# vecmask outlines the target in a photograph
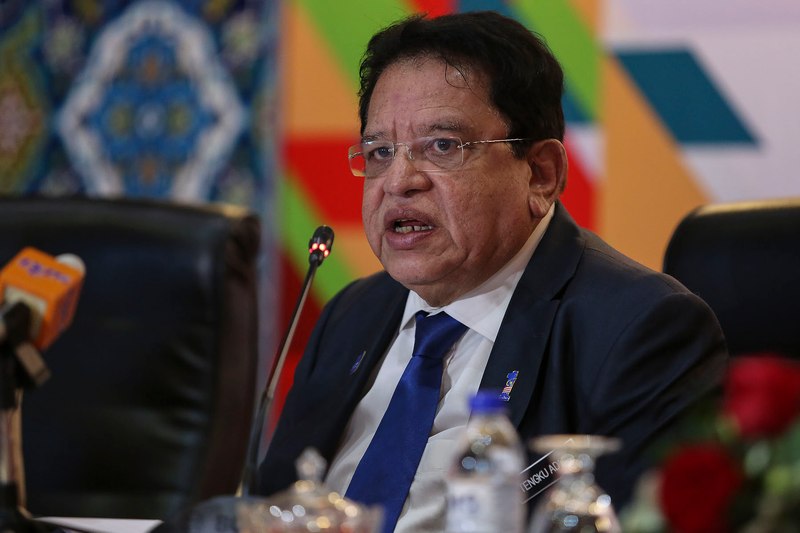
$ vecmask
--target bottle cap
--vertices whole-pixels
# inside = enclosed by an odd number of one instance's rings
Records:
[[[470,407],[473,413],[500,412],[505,411],[506,405],[499,397],[498,392],[493,390],[480,390],[470,399]]]

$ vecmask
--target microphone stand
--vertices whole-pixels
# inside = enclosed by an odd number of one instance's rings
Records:
[[[264,426],[270,421],[270,411],[274,401],[275,394],[295,331],[317,269],[329,254],[332,246],[333,236],[333,230],[326,226],[319,226],[309,242],[309,266],[291,317],[290,325],[281,343],[277,354],[273,361],[267,385],[261,395],[258,408],[251,431],[244,469],[242,476],[239,492],[240,496],[250,496],[252,488],[257,485],[258,471],[258,452]]]
[[[21,445],[21,415],[19,406],[22,395],[22,385],[31,388],[41,385],[50,375],[39,352],[28,340],[31,315],[30,309],[25,304],[17,303],[3,311],[0,323],[0,531],[12,533],[36,533],[50,531],[49,527],[32,519],[25,508],[24,474]]]

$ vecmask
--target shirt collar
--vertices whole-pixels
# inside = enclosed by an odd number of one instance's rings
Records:
[[[401,324],[401,330],[410,327],[415,313],[420,310],[432,313],[443,311],[494,343],[507,308],[517,284],[543,236],[553,216],[555,206],[554,203],[534,229],[525,243],[515,256],[497,272],[482,284],[453,302],[441,308],[436,308],[429,305],[414,291],[409,292]]]

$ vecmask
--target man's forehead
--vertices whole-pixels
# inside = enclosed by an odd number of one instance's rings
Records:
[[[489,85],[489,77],[484,69],[466,59],[458,58],[445,58],[435,54],[424,53],[411,57],[401,57],[388,64],[377,78],[378,82],[389,73],[399,69],[412,70],[421,70],[432,67],[439,70],[443,79],[453,87],[462,88],[471,88],[475,90],[487,89]]]
[[[471,74],[459,72],[454,67],[435,57],[423,57],[397,61],[384,70],[372,94],[363,135],[363,140],[392,138],[397,130],[411,131],[417,137],[449,132],[455,135],[472,133],[484,115],[499,115],[490,100],[485,84],[477,82]],[[470,96],[466,99],[456,94],[463,91]]]
[[[413,134],[420,137],[440,134],[445,133],[456,135],[469,132],[473,129],[472,122],[464,117],[452,117],[446,117],[436,118],[432,117],[428,120],[423,119],[417,120],[411,120],[409,127]],[[377,125],[373,127],[368,123],[363,136],[362,140],[367,141],[371,140],[392,139],[394,136],[394,127],[392,130],[384,129]]]

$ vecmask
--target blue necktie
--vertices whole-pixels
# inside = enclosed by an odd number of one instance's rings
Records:
[[[379,504],[384,506],[384,533],[393,531],[402,509],[430,434],[439,400],[443,371],[443,357],[468,328],[444,312],[429,316],[421,310],[416,315],[415,343],[412,356],[394,392],[389,405],[365,453],[357,467],[346,493],[347,497],[366,504]]]

